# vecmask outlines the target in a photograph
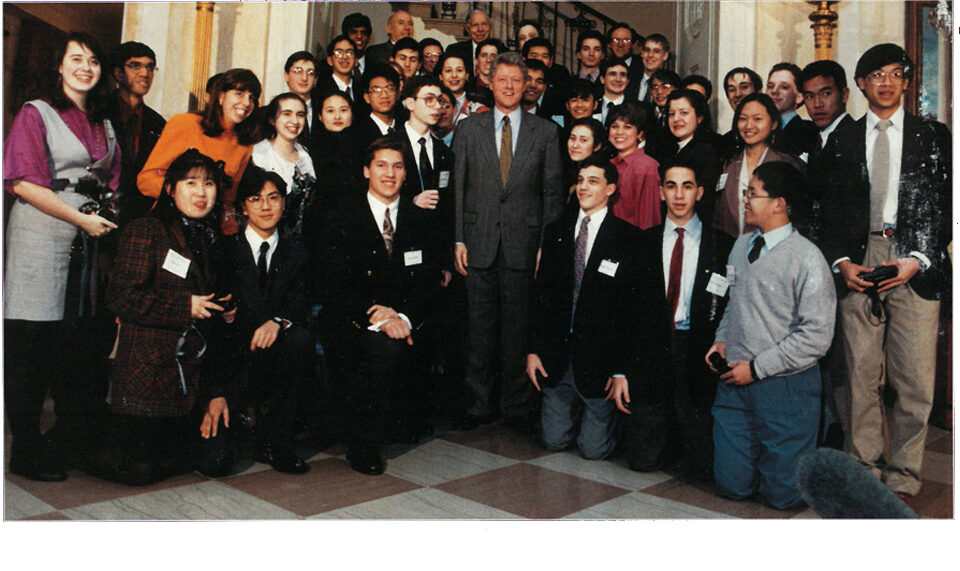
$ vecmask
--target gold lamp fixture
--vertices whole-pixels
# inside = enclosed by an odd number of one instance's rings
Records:
[[[811,27],[814,31],[815,53],[815,60],[820,60],[833,59],[833,39],[834,31],[837,27],[838,14],[830,7],[839,0],[828,1],[807,1],[818,8],[808,16],[812,23]]]

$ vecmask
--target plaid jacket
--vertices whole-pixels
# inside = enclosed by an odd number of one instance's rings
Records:
[[[182,416],[188,414],[198,399],[201,373],[200,359],[193,357],[204,343],[196,333],[190,334],[184,347],[187,356],[180,359],[187,391],[184,395],[175,355],[177,342],[190,322],[191,295],[213,293],[213,282],[204,270],[203,260],[191,260],[186,277],[182,278],[162,268],[170,250],[188,259],[193,257],[178,225],[167,226],[157,218],[145,217],[133,221],[124,231],[108,292],[108,307],[120,316],[121,324],[113,383],[112,411],[118,414],[153,417]]]

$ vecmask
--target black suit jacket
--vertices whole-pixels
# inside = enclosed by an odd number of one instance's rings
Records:
[[[718,195],[717,186],[722,171],[722,160],[719,150],[716,135],[705,132],[696,135],[684,148],[673,154],[679,160],[688,161],[694,165],[698,174],[699,180],[704,189],[704,194],[699,203],[697,210],[702,220],[712,220],[714,206]]]
[[[713,274],[726,275],[726,263],[734,242],[733,238],[703,222],[690,309],[690,327],[688,341],[688,358],[687,383],[693,403],[701,410],[709,410],[716,390],[716,377],[705,364],[704,357],[714,341],[715,334],[730,296],[718,296],[707,291],[707,287]],[[642,232],[642,250],[650,255],[650,272],[653,276],[660,306],[656,311],[657,315],[664,319],[668,328],[672,327],[670,309],[666,303],[665,279],[662,261],[662,251],[664,223]]]
[[[921,252],[931,261],[931,267],[915,275],[909,282],[918,295],[926,299],[948,299],[951,291],[952,269],[946,248],[952,237],[952,143],[950,131],[941,123],[916,117],[906,112],[905,116],[899,184],[896,237],[896,255],[903,258],[913,251]],[[830,265],[842,257],[848,257],[855,263],[862,265],[869,232],[876,229],[869,227],[870,207],[870,184],[866,156],[866,117],[862,117],[851,128],[834,131],[811,170],[811,186],[822,185],[820,216],[821,224],[819,245]],[[838,296],[844,296],[848,289],[837,277]]]
[[[439,289],[440,272],[434,247],[435,224],[427,214],[404,198],[400,198],[393,244],[393,256],[388,256],[382,235],[381,221],[375,220],[368,203],[366,193],[358,190],[351,198],[326,213],[320,238],[323,242],[312,249],[319,257],[315,262],[314,279],[323,283],[323,318],[325,335],[335,346],[340,335],[365,331],[370,322],[366,310],[374,304],[390,307],[409,318],[415,332],[422,327],[430,311],[430,303]],[[419,261],[415,260],[419,251]]]
[[[140,133],[137,144],[137,153],[128,144],[125,125],[121,121],[118,95],[115,91],[107,101],[106,116],[114,128],[121,151],[121,171],[118,188],[119,192],[118,206],[122,222],[126,222],[147,212],[152,207],[153,201],[139,192],[137,185],[137,177],[163,131],[166,121],[161,115],[146,105],[143,106]]]
[[[572,297],[574,282],[575,229],[579,210],[568,210],[563,217],[547,226],[539,271],[536,279],[532,301],[531,338],[528,351],[539,356],[549,377],[542,379],[545,386],[556,386],[571,363],[578,390],[587,398],[602,397],[608,377],[615,374],[625,374],[630,385],[630,393],[637,403],[665,394],[665,339],[669,338],[666,323],[649,310],[661,304],[640,248],[640,231],[608,211],[599,229],[585,269],[571,330]],[[604,259],[618,264],[613,276],[598,271]]]
[[[345,93],[345,91],[341,90],[333,77],[332,72],[325,74],[321,74],[318,78],[317,83],[312,92],[311,98],[318,101],[322,98],[332,93],[336,92]],[[357,91],[363,88],[359,85],[351,82],[350,88],[351,92],[350,102],[352,107],[356,108],[358,100],[363,101],[362,95],[358,95]],[[316,110],[318,114],[320,110]]]
[[[454,225],[455,219],[453,181],[454,156],[452,151],[438,138],[432,135],[433,143],[433,177],[429,180],[423,180],[419,172],[419,142],[409,140],[405,127],[401,126],[392,136],[407,144],[403,154],[406,174],[400,193],[405,200],[410,200],[425,189],[437,189],[441,198],[436,210],[423,210],[427,215],[434,218],[440,232],[436,237],[437,250],[441,257],[440,263],[443,269],[453,270]],[[440,187],[440,181],[445,184]]]
[[[812,121],[802,119],[798,114],[783,128],[781,139],[779,142],[781,149],[798,157],[804,153],[812,154],[816,153],[820,146],[819,130]]]
[[[354,115],[353,127],[356,140],[361,153],[375,140],[384,136],[377,125],[374,121],[369,113],[361,115]],[[394,134],[402,128],[402,122],[397,118],[394,125]]]
[[[389,41],[367,47],[364,54],[365,58],[365,69],[368,69],[370,65],[384,64],[388,63],[393,51],[393,43]]]
[[[236,326],[242,338],[248,343],[254,331],[272,318],[278,317],[303,326],[308,314],[306,286],[307,272],[307,253],[303,246],[297,242],[281,238],[271,258],[265,292],[259,290],[259,276],[254,255],[243,231],[233,236],[227,250],[230,262],[221,278],[225,280],[225,292],[232,294],[237,303]]]

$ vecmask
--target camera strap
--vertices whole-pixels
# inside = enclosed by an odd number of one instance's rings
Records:
[[[202,347],[191,358],[200,359],[205,353],[207,348],[207,344],[204,337],[197,328],[194,321],[191,321],[181,334],[177,342],[175,352],[175,359],[177,363],[182,392],[185,396],[188,392],[182,367],[181,357],[188,357],[187,353],[184,348],[187,338],[191,331],[196,333],[202,342]]]

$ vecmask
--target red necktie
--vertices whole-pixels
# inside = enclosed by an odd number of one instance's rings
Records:
[[[678,234],[672,254],[669,271],[669,277],[667,293],[667,299],[668,303],[671,308],[671,330],[675,329],[675,316],[678,303],[681,285],[681,281],[683,261],[683,246],[684,228],[679,227],[674,229]]]

